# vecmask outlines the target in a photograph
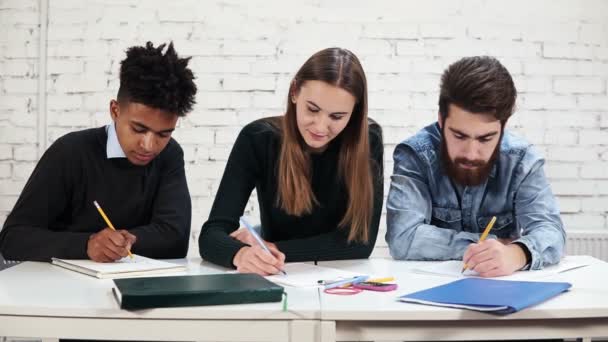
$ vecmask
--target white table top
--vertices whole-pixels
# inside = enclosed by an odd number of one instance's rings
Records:
[[[608,317],[608,288],[605,283],[608,276],[608,263],[586,256],[571,256],[570,258],[587,261],[593,265],[573,270],[541,280],[546,281],[566,281],[573,285],[571,290],[545,302],[510,315],[501,316],[473,311],[405,303],[397,300],[398,296],[446,283],[455,280],[454,278],[413,273],[411,269],[425,262],[417,262],[397,261],[390,259],[353,260],[324,262],[319,265],[381,276],[394,276],[399,286],[396,291],[388,292],[365,291],[355,295],[346,296],[321,293],[321,318],[325,320],[379,320],[386,321],[397,320],[401,321],[416,320],[444,320],[529,319],[574,318]]]
[[[113,281],[109,279],[99,279],[41,262],[25,262],[0,272],[0,315],[54,316],[71,317],[126,318],[217,319],[265,319],[269,320],[304,319],[319,319],[319,298],[317,289],[307,289],[285,288],[288,295],[288,312],[282,312],[282,302],[253,304],[166,308],[132,311],[121,310],[112,293]],[[166,275],[223,273],[228,270],[197,259],[183,260],[170,260],[168,261],[187,265],[187,271]]]
[[[399,290],[390,292],[379,292],[367,291],[351,296],[328,295],[315,288],[302,289],[285,287],[288,294],[288,312],[282,312],[282,303],[270,303],[153,309],[136,311],[128,311],[120,309],[111,291],[113,280],[95,278],[67,270],[47,263],[27,262],[0,272],[0,315],[160,319],[230,319],[241,320],[256,319],[278,320],[301,319],[410,321],[429,320],[543,319],[554,318],[579,318],[608,317],[608,287],[604,284],[608,274],[608,263],[589,257],[576,256],[591,262],[591,266],[569,271],[543,280],[568,281],[574,285],[570,291],[541,304],[507,316],[499,316],[472,311],[404,303],[396,300],[398,296],[452,281],[453,278],[412,273],[411,269],[424,263],[398,261],[383,259],[355,260],[324,262],[320,265],[380,276],[395,276],[399,285]],[[172,261],[188,265],[186,272],[167,275],[224,273],[226,269],[196,259]]]

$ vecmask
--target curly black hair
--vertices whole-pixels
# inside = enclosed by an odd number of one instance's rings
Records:
[[[155,48],[151,42],[147,42],[145,47],[141,46],[134,46],[127,49],[127,57],[121,62],[120,75],[120,85],[117,97],[119,102],[135,102],[176,114],[181,117],[191,111],[194,104],[197,88],[193,80],[195,78],[192,72],[187,66],[190,58],[179,58],[171,41],[163,55],[163,50],[167,44],[162,44]]]

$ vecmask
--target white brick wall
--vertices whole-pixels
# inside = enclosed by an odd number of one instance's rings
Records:
[[[396,144],[436,118],[438,82],[442,70],[462,55],[489,54],[500,58],[512,73],[519,91],[518,111],[509,126],[529,139],[547,156],[546,172],[558,197],[568,229],[589,228],[608,230],[608,2],[599,0],[574,2],[566,0],[516,1],[505,2],[476,0],[463,2],[436,0],[421,2],[382,0],[368,2],[304,0],[290,3],[281,0],[163,1],[109,1],[49,0],[48,35],[42,39],[48,48],[46,56],[38,56],[40,11],[37,0],[0,0],[0,207],[0,225],[9,212],[39,156],[37,144],[49,144],[67,131],[106,124],[108,103],[117,91],[117,72],[126,47],[152,40],[155,44],[173,39],[180,54],[193,56],[191,63],[200,90],[195,111],[181,121],[175,136],[184,146],[189,184],[193,200],[193,238],[208,214],[232,143],[242,125],[260,117],[282,113],[290,78],[309,55],[328,46],[348,47],[360,57],[369,80],[370,115],[383,125],[386,145],[386,183],[392,170],[392,152]],[[46,121],[46,134],[38,126],[38,63],[46,63],[46,114],[40,117]],[[254,200],[246,207],[255,214]],[[378,241],[383,241],[384,225]]]

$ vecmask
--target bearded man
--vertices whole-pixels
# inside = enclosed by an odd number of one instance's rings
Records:
[[[557,203],[543,170],[544,160],[525,140],[510,133],[505,127],[514,110],[517,93],[512,77],[504,66],[494,57],[477,56],[464,58],[449,66],[444,72],[441,79],[438,120],[399,144],[394,151],[394,170],[387,202],[387,229],[386,238],[393,258],[403,260],[462,260],[471,269],[486,277],[509,275],[518,270],[536,270],[559,262],[563,254],[566,236]],[[487,240],[480,242],[480,236],[493,216],[497,218]]]

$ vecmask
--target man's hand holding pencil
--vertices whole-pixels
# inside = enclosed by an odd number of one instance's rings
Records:
[[[522,247],[518,244],[505,240],[506,244],[501,241],[493,239],[487,240],[486,239],[497,217],[493,217],[492,221],[488,223],[478,243],[474,243],[470,245],[465,252],[463,258],[464,265],[463,272],[468,269],[476,271],[482,277],[493,277],[509,275],[523,268],[526,264],[526,254]]]
[[[128,256],[132,246],[136,241],[136,236],[125,230],[113,230],[108,227],[90,236],[87,245],[87,254],[91,260],[98,262],[112,262]]]
[[[114,226],[97,201],[94,201],[94,205],[101,216],[108,226],[101,231],[90,236],[87,245],[87,254],[91,260],[98,262],[112,262],[127,256],[134,258],[130,251],[132,246],[136,240],[136,236],[125,230],[117,230]]]

